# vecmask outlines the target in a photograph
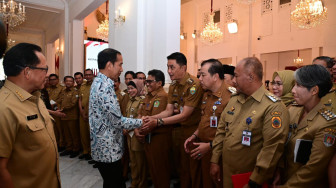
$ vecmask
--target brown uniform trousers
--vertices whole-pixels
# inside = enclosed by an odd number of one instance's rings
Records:
[[[200,121],[201,114],[201,110],[200,108],[201,104],[201,100],[204,92],[200,86],[198,79],[188,73],[186,73],[183,79],[179,83],[175,81],[170,85],[168,95],[168,104],[173,104],[178,110],[182,111],[184,106],[194,107],[194,110],[190,117],[188,117],[186,121],[180,122],[181,126],[180,155],[181,153],[181,170],[180,179],[182,188],[193,187],[201,187],[201,179],[200,172],[201,168],[200,163],[196,160],[192,159],[189,155],[185,153],[184,148],[184,143],[187,138],[194,133]]]
[[[65,118],[61,118],[61,121],[64,126],[64,131],[67,145],[66,146],[66,150],[69,151],[78,152],[80,148],[79,126],[78,123],[78,93],[75,89],[74,87],[73,87],[69,89],[66,88],[61,92],[61,96],[59,101],[60,105],[60,107],[66,115],[66,117]]]
[[[229,102],[221,115],[219,123],[213,143],[213,154],[211,160],[212,163],[219,163],[219,158],[222,157],[223,167],[223,183],[224,187],[233,187],[232,183],[231,176],[237,174],[252,172],[250,179],[260,185],[269,180],[273,177],[275,169],[284,150],[284,145],[288,134],[289,126],[289,114],[284,104],[276,97],[262,86],[250,96],[246,98],[244,94],[241,94],[232,96]],[[242,145],[242,138],[243,132],[251,131],[250,146]],[[245,137],[245,141],[249,139]]]
[[[284,178],[283,176],[284,187],[329,187],[328,182],[328,165],[335,152],[336,118],[327,121],[320,113],[331,108],[328,106],[324,106],[321,102],[316,106],[299,122],[299,120],[303,113],[303,107],[293,106],[289,109],[290,119],[291,135],[286,146],[285,158]],[[311,140],[313,142],[310,155],[309,160],[305,165],[300,163],[294,163],[294,150],[297,139]]]
[[[7,168],[10,174],[14,187],[45,188],[61,188],[59,169],[59,160],[56,140],[54,134],[52,119],[47,110],[40,96],[39,90],[31,94],[21,88],[10,81],[6,80],[4,85],[0,90],[0,157],[8,158]]]
[[[145,149],[146,157],[154,187],[163,188],[170,188],[170,160],[169,155],[171,147],[172,137],[172,130],[171,126],[162,126],[154,129],[146,138],[150,137],[150,142],[146,141],[144,145]],[[162,87],[157,90],[147,94],[141,109],[142,110],[138,113],[142,116],[152,116],[160,113],[166,109],[167,104],[168,100],[168,96]]]
[[[129,158],[129,151],[128,147],[127,136],[124,136],[124,152],[121,160],[123,172],[123,176],[125,180],[128,179],[128,175],[129,163],[130,159]],[[122,115],[126,117],[126,107],[129,99],[129,95],[123,91],[122,92],[119,88],[115,93],[116,93],[118,102],[119,102],[120,107]]]
[[[133,131],[131,131],[127,137],[129,151],[130,161],[131,172],[132,182],[131,187],[134,188],[147,188],[147,177],[148,171],[144,148],[143,144],[139,142],[135,136]],[[142,104],[143,97],[133,97],[135,98],[130,98],[127,105],[126,112],[126,117],[133,118],[137,118],[138,116],[138,110],[141,108]]]
[[[64,132],[64,128],[61,124],[61,118],[55,116],[51,116],[54,118],[55,122],[54,129],[55,135],[57,142],[57,143],[59,147],[63,147],[66,145],[65,141]],[[59,100],[60,94],[64,87],[60,85],[55,86],[57,87],[51,87],[47,88],[48,93],[49,97],[49,99],[54,101],[56,102]],[[55,104],[58,106],[59,106],[59,104]]]
[[[230,99],[231,93],[228,88],[229,86],[223,82],[220,89],[215,93],[208,91],[204,93],[201,106],[202,112],[201,120],[198,127],[198,136],[200,142],[209,143],[214,139],[217,128],[210,126],[210,119],[213,115],[217,117],[217,125],[220,118],[220,116],[227,104]],[[204,188],[218,187],[222,187],[222,184],[220,183],[217,185],[213,182],[210,173],[210,161],[212,153],[211,151],[203,156],[199,162],[201,163],[201,171],[202,183]]]
[[[88,120],[89,119],[85,120],[80,114],[79,118],[80,138],[83,150],[83,154],[89,154],[91,153],[90,136],[90,128]],[[83,85],[82,85],[79,91],[79,100],[81,100],[82,106],[83,109],[86,114],[87,115],[88,115],[89,99],[90,94],[90,90],[92,82],[87,82]]]

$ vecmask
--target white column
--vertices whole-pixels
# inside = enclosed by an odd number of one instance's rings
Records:
[[[62,53],[61,52],[60,58],[59,77],[62,78],[66,75],[69,75],[71,67],[69,61],[70,63],[69,54],[69,10],[68,5],[69,4],[65,3],[65,7],[63,12],[61,13],[60,26],[60,36],[59,40],[60,45],[59,49],[60,49]]]
[[[82,20],[73,20],[72,23],[72,43],[71,47],[72,51],[71,58],[71,65],[72,71],[70,75],[72,75],[76,72],[84,72],[84,25]]]

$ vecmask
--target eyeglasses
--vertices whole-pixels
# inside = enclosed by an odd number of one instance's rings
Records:
[[[273,81],[269,83],[274,86],[282,86],[284,84],[280,82],[275,82]]]
[[[145,84],[151,84],[152,82],[156,82],[156,80],[145,80]]]
[[[41,67],[37,67],[25,65],[24,66],[18,65],[16,65],[17,67],[22,68],[29,67],[27,68],[38,70],[42,70],[46,72],[47,74],[48,70],[48,66],[45,68]]]

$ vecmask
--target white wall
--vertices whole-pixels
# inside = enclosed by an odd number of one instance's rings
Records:
[[[199,66],[201,61],[210,58],[223,58],[232,57],[232,64],[235,66],[236,62],[247,56],[253,56],[260,57],[264,54],[301,49],[311,49],[310,54],[310,60],[314,57],[321,55],[336,57],[336,41],[334,35],[336,32],[336,1],[329,0],[323,2],[328,10],[328,19],[324,24],[312,29],[307,30],[299,29],[295,26],[291,25],[290,20],[290,12],[295,9],[295,6],[299,0],[292,0],[292,5],[282,8],[278,7],[279,0],[273,0],[273,8],[272,12],[261,15],[261,0],[258,0],[250,6],[238,4],[234,1],[222,1],[218,0],[214,1],[214,10],[221,10],[221,18],[220,27],[225,36],[221,43],[211,46],[204,45],[199,39],[195,42],[191,35],[194,29],[197,29],[200,33],[203,28],[203,14],[210,11],[210,1],[206,0],[193,0],[183,4],[181,10],[181,21],[183,24],[183,32],[187,33],[188,37],[181,47],[181,52],[187,52],[189,70],[195,74],[197,69],[196,67],[191,68],[190,66]],[[233,4],[232,18],[238,20],[238,34],[229,34],[225,22],[225,5]],[[284,68],[279,61],[276,67]],[[319,48],[323,48],[323,53],[320,52]],[[195,44],[198,46],[196,50],[194,48]],[[261,35],[261,40],[256,39]],[[270,69],[266,71],[274,71]]]

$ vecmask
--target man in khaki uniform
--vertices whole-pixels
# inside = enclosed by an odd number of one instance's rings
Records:
[[[80,139],[82,144],[83,152],[81,157],[80,155],[80,158],[84,158],[87,160],[92,160],[91,156],[90,133],[90,128],[88,120],[89,101],[90,91],[94,76],[93,73],[94,72],[90,69],[86,69],[84,72],[84,77],[87,81],[86,84],[81,87],[79,93],[79,98],[78,102],[80,114]]]
[[[40,91],[44,86],[45,79],[48,69],[45,58],[40,47],[32,44],[20,43],[9,50],[6,54],[3,61],[4,71],[7,76],[5,84],[0,91],[0,187],[20,187],[49,188],[57,188],[61,187],[59,172],[57,146],[53,128],[53,121],[40,97]]]
[[[211,178],[209,173],[210,169],[210,161],[212,153],[211,150],[212,144],[218,125],[219,118],[230,98],[231,94],[236,89],[228,86],[225,82],[224,77],[224,71],[221,63],[217,60],[213,59],[210,59],[202,62],[200,72],[200,77],[199,77],[202,88],[208,91],[204,93],[201,107],[202,111],[201,115],[201,120],[196,131],[186,140],[184,146],[187,153],[193,158],[198,160],[202,167],[200,172],[201,174],[203,187],[211,188],[212,187],[222,187],[221,183],[214,184]],[[194,149],[190,149],[189,146],[193,147],[195,145],[198,147]]]
[[[200,85],[199,80],[195,77],[186,72],[187,66],[187,59],[182,53],[176,52],[167,57],[168,61],[168,73],[173,81],[169,88],[168,97],[168,104],[166,110],[156,115],[145,118],[145,125],[141,128],[144,133],[150,132],[154,127],[159,126],[170,125],[180,123],[182,132],[181,133],[180,147],[181,155],[181,172],[180,179],[182,188],[189,187],[201,187],[201,180],[199,172],[200,166],[197,160],[195,160],[185,153],[183,145],[185,140],[196,130],[201,116],[201,101],[203,94],[203,90]],[[174,113],[174,107],[178,111]],[[172,114],[177,113],[177,116]]]
[[[73,158],[79,155],[80,145],[79,129],[78,120],[78,93],[74,86],[74,78],[71,76],[65,76],[64,81],[66,88],[61,92],[59,101],[59,105],[62,112],[66,114],[66,117],[62,117],[61,120],[62,125],[64,125],[64,131],[67,145],[66,146],[66,150],[60,154],[61,156],[70,155],[70,158]]]
[[[76,72],[74,75],[75,83],[76,81],[76,86],[75,86],[78,92],[80,90],[81,86],[85,84],[84,82],[84,78],[82,73],[80,72]]]
[[[276,97],[263,88],[262,79],[263,72],[262,65],[258,59],[253,57],[249,57],[240,61],[236,67],[235,72],[235,77],[233,81],[237,89],[237,94],[232,97],[223,112],[220,119],[216,135],[213,141],[213,149],[211,161],[211,175],[214,181],[220,181],[219,168],[220,170],[219,161],[222,156],[223,168],[223,183],[224,187],[233,187],[231,177],[232,175],[252,172],[248,184],[244,187],[257,187],[261,185],[272,178],[279,159],[283,152],[286,139],[288,135],[289,123],[289,114],[284,104]]]
[[[156,127],[148,134],[146,136],[141,134],[136,136],[141,137],[138,139],[144,139],[145,143],[145,150],[147,162],[149,166],[151,178],[155,187],[166,188],[170,188],[170,161],[169,154],[171,147],[172,137],[171,133],[172,129],[169,125],[164,127]],[[140,116],[152,116],[160,113],[166,109],[167,104],[168,100],[168,96],[163,87],[165,84],[165,77],[163,72],[155,69],[148,72],[148,80],[147,78],[146,83],[148,90],[148,94],[147,94],[142,107],[139,112]]]
[[[64,87],[59,84],[59,79],[58,75],[54,74],[50,74],[49,77],[49,83],[50,87],[47,88],[47,89],[53,110],[55,110],[59,108],[57,103],[55,102],[59,100],[60,94]],[[59,149],[60,152],[65,149],[65,145],[66,145],[64,133],[64,128],[61,124],[61,120],[60,117],[55,116],[51,116],[54,118],[55,122],[55,124],[54,129],[57,142]]]
[[[118,80],[114,80],[114,86],[115,92],[117,96],[118,101],[120,106],[121,111],[123,116],[126,116],[126,109],[127,103],[129,99],[129,98],[128,94],[123,91],[121,91],[119,87],[120,85],[120,77],[118,77]]]

